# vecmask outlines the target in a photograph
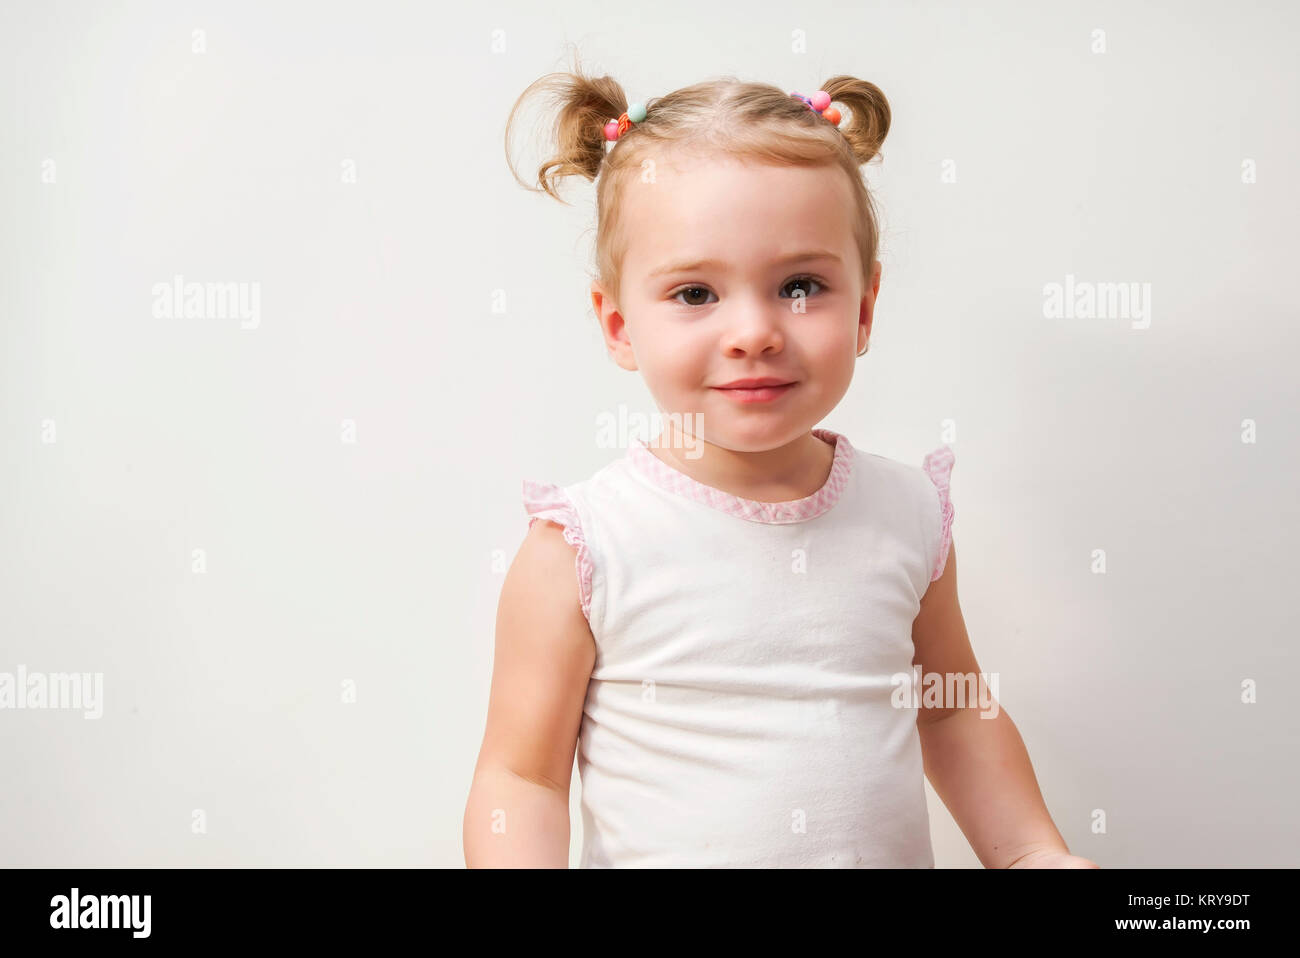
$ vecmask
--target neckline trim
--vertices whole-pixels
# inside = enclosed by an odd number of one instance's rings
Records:
[[[650,450],[646,441],[637,436],[629,447],[628,457],[637,470],[659,488],[681,495],[730,515],[751,521],[770,524],[785,524],[805,521],[824,514],[838,502],[851,474],[854,449],[845,436],[825,428],[815,428],[810,431],[814,436],[834,444],[835,451],[829,476],[821,488],[809,496],[800,499],[777,502],[767,502],[740,497],[700,482],[657,458]]]

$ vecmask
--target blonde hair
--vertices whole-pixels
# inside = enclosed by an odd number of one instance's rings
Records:
[[[563,176],[578,175],[597,182],[596,277],[617,302],[626,240],[620,229],[621,196],[630,177],[638,175],[643,161],[668,148],[709,150],[778,165],[826,165],[840,168],[849,179],[855,210],[854,231],[861,260],[863,287],[869,287],[879,244],[878,215],[859,168],[878,155],[890,125],[891,110],[881,89],[867,81],[839,74],[818,86],[848,110],[837,127],[815,113],[801,100],[772,85],[724,77],[691,85],[646,101],[647,118],[629,127],[607,151],[603,125],[627,111],[628,101],[620,84],[609,76],[585,76],[575,57],[573,71],[547,74],[532,83],[516,100],[506,124],[506,159],[513,175],[527,189],[548,194],[563,203],[555,187]],[[535,186],[522,180],[511,158],[510,141],[519,108],[530,96],[540,92],[549,93],[554,114],[553,155],[538,168]]]

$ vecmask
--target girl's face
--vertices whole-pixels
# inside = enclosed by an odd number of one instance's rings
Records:
[[[682,158],[679,166],[660,159],[654,177],[633,177],[624,195],[623,224],[627,241],[619,302],[612,301],[599,283],[592,283],[592,299],[611,353],[622,368],[640,371],[660,410],[704,441],[739,452],[760,452],[790,443],[819,423],[847,393],[859,351],[867,344],[881,269],[877,261],[870,290],[862,287],[849,184],[838,169],[743,164],[732,158]],[[790,384],[765,393],[723,388],[737,380],[767,377]]]

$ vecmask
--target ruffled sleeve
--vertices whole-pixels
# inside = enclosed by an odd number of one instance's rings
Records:
[[[591,599],[593,566],[577,510],[570,498],[560,486],[549,483],[524,479],[523,484],[523,500],[526,511],[529,515],[529,528],[540,519],[550,520],[562,526],[564,540],[576,548],[575,564],[582,612],[584,616],[589,618]]]
[[[951,527],[954,511],[949,495],[950,475],[955,459],[952,449],[945,445],[928,454],[924,459],[923,468],[935,486],[938,494],[940,525],[939,547],[936,562],[932,572],[931,581],[938,579],[943,573],[951,543]]]

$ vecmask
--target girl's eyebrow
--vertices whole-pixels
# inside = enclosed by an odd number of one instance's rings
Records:
[[[726,265],[723,261],[708,258],[677,261],[662,265],[649,272],[648,276],[652,278],[657,276],[682,272],[690,272],[708,268],[725,269]],[[801,251],[781,256],[772,261],[772,265],[785,265],[797,262],[806,262],[818,260],[831,260],[840,263],[841,257],[837,254],[827,250],[813,250],[809,251]]]

